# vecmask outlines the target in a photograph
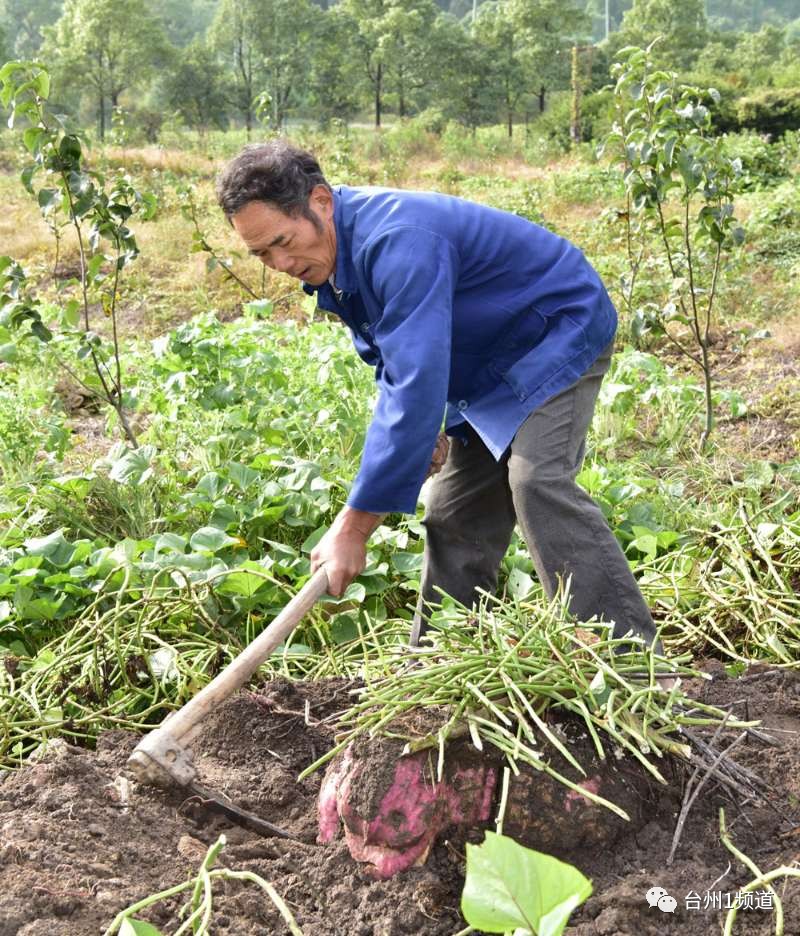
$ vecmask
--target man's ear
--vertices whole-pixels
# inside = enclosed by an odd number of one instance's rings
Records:
[[[333,196],[331,191],[324,185],[318,183],[311,191],[309,197],[309,204],[325,221],[333,217]]]

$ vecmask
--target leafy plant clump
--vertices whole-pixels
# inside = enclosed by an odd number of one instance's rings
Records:
[[[42,215],[60,243],[62,228],[71,227],[79,249],[80,275],[73,283],[78,293],[58,306],[47,306],[36,296],[23,268],[10,257],[0,257],[0,308],[4,322],[48,344],[60,366],[92,396],[113,409],[128,441],[136,448],[137,438],[127,412],[130,402],[124,386],[117,318],[121,271],[139,255],[136,240],[127,223],[135,213],[146,219],[153,216],[156,206],[154,197],[139,193],[124,175],[108,182],[102,174],[87,167],[83,142],[79,134],[68,130],[62,118],[47,111],[50,88],[50,75],[39,63],[9,62],[0,69],[0,103],[11,110],[10,127],[21,120],[27,123],[21,137],[29,158],[20,176],[26,189],[37,201]],[[110,325],[110,339],[101,336],[102,327],[95,324],[98,305]],[[61,332],[55,337],[49,326],[56,320]],[[83,370],[83,362],[89,363],[91,370]]]
[[[704,447],[713,428],[714,416],[711,346],[711,332],[726,254],[743,242],[745,234],[734,213],[734,199],[740,189],[741,161],[727,155],[722,141],[712,135],[710,112],[703,99],[720,97],[714,88],[706,92],[680,83],[676,74],[652,68],[651,46],[645,50],[632,47],[621,50],[613,70],[619,117],[604,146],[615,150],[622,163],[626,192],[625,224],[629,270],[625,280],[625,302],[639,329],[664,337],[702,371],[705,393],[705,421],[700,443]],[[664,259],[670,289],[659,291],[659,299],[638,305],[635,298],[640,279],[655,251]]]

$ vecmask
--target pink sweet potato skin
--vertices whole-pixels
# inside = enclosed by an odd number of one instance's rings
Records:
[[[395,746],[377,746],[368,757],[360,755],[350,746],[332,764],[325,775],[319,797],[319,842],[326,843],[334,838],[342,821],[348,847],[354,859],[368,864],[374,877],[385,879],[424,861],[438,834],[452,825],[474,826],[489,819],[497,777],[497,768],[490,762],[476,762],[473,755],[468,762],[457,756],[449,756],[441,783],[435,780],[435,769],[430,750],[400,757]]]

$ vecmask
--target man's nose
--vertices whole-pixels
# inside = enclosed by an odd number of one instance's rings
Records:
[[[294,263],[293,259],[288,252],[273,248],[270,265],[277,271],[283,273],[290,273]]]

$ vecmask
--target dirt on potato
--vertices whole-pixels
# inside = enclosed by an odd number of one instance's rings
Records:
[[[305,936],[452,936],[465,926],[459,912],[466,841],[480,842],[482,830],[455,834],[437,843],[426,865],[378,882],[351,859],[341,838],[329,846],[316,845],[316,802],[322,771],[299,783],[296,775],[333,744],[332,716],[348,705],[350,684],[341,680],[291,684],[279,679],[258,693],[242,692],[210,718],[194,747],[202,782],[297,837],[265,839],[212,815],[196,800],[139,786],[127,790],[119,775],[138,738],[127,732],[106,733],[93,751],[56,743],[40,761],[0,777],[0,936],[88,936],[102,933],[122,907],[192,877],[209,847],[223,831],[228,839],[218,865],[254,872],[269,881],[288,904]],[[594,894],[572,917],[569,936],[709,936],[720,931],[727,910],[712,905],[730,897],[753,876],[719,842],[718,809],[723,804],[734,843],[764,871],[800,860],[800,674],[755,666],[735,680],[713,661],[707,666],[714,679],[691,684],[696,699],[732,709],[734,715],[760,719],[782,746],[767,746],[755,740],[737,746],[736,761],[758,773],[774,791],[768,804],[737,806],[719,788],[702,797],[690,814],[673,865],[666,866],[682,790],[667,790],[655,803],[650,821],[620,838],[612,849],[577,847],[569,859],[593,880]],[[224,882],[215,890],[212,933],[239,936],[288,933],[280,915],[261,890],[243,882]],[[764,908],[740,910],[734,933],[763,936],[774,932],[774,916]],[[800,883],[775,884],[784,905],[786,936],[800,936]],[[138,914],[168,933],[174,933],[183,899],[177,896]],[[673,914],[649,905],[644,894],[653,887],[661,887],[678,902]]]

